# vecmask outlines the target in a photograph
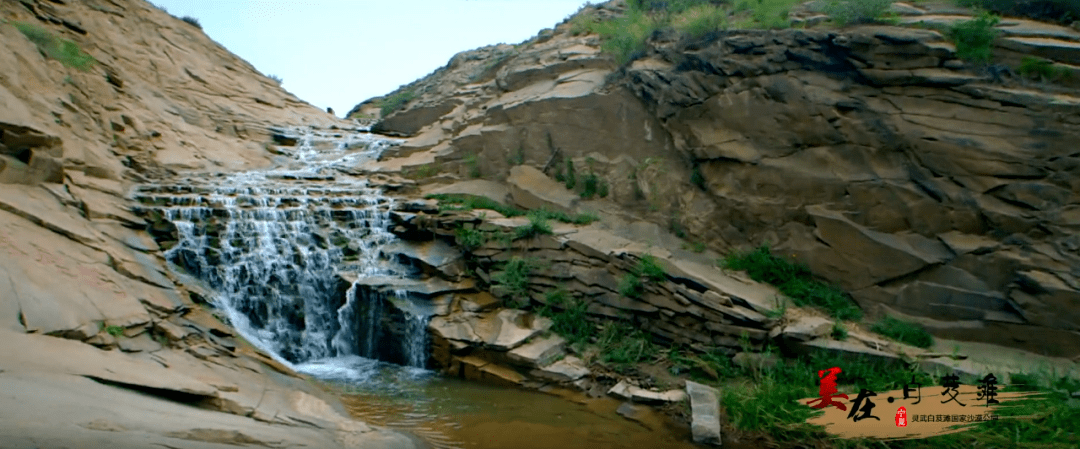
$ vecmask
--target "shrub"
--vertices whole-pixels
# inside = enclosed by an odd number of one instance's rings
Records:
[[[837,25],[842,26],[854,24],[869,23],[878,21],[894,1],[892,0],[834,0],[825,7],[825,12]]]
[[[529,224],[515,228],[515,239],[525,238],[529,238],[540,235],[549,235],[553,233],[551,226],[546,217],[543,213],[528,212]]]
[[[64,66],[83,71],[89,71],[97,61],[91,56],[81,50],[75,42],[57,37],[47,30],[39,26],[23,22],[14,22],[13,25],[26,37],[37,46],[39,50],[47,56],[61,62]]]
[[[709,4],[701,4],[690,8],[676,18],[676,28],[684,34],[691,38],[696,39],[711,33],[725,29],[728,15],[727,11],[715,5]]]
[[[460,226],[455,232],[455,239],[456,243],[467,251],[473,251],[484,245],[487,239],[487,235],[479,230],[473,229],[468,229]]]
[[[398,110],[414,99],[415,99],[417,95],[413,89],[402,89],[379,101],[381,116],[384,118]]]
[[[992,45],[999,32],[994,26],[1001,20],[996,16],[985,13],[978,18],[954,24],[948,31],[948,35],[955,43],[957,56],[967,61],[978,64],[988,63],[992,58]]]
[[[905,322],[888,316],[871,326],[872,331],[894,339],[903,343],[922,348],[930,348],[933,344],[933,337],[923,328],[916,324]]]
[[[268,75],[268,78],[273,81],[277,84],[280,85],[283,83],[283,79],[281,77],[274,75]]]
[[[576,174],[572,160],[568,159],[565,162],[565,170],[564,181],[565,185],[568,190],[573,190],[576,185]]]
[[[750,10],[755,26],[766,29],[778,29],[787,28],[790,24],[789,15],[791,7],[799,1],[796,0],[739,0],[736,4],[736,10]]]
[[[666,274],[664,270],[657,262],[656,257],[648,254],[642,256],[636,269],[635,273],[643,276],[649,280],[655,282],[663,281],[666,277]]]
[[[183,21],[200,29],[201,31],[202,27],[200,23],[196,18],[189,16],[185,16],[180,19]]]
[[[611,54],[619,65],[628,63],[645,52],[647,39],[662,26],[648,14],[637,8],[631,8],[626,16],[596,24],[595,29],[602,39],[601,49],[605,52]]]
[[[608,189],[607,184],[604,180],[591,171],[584,176],[583,183],[584,187],[582,193],[580,193],[581,198],[585,199],[589,199],[595,196],[606,197],[608,193]]]
[[[549,304],[539,309],[538,313],[552,319],[553,323],[552,330],[559,335],[565,338],[573,345],[578,345],[588,342],[595,332],[595,326],[587,318],[587,303],[582,300],[570,297],[564,289],[560,288],[547,293],[544,297]]]
[[[506,289],[510,300],[507,305],[516,308],[524,307],[529,301],[528,292],[528,277],[531,273],[534,267],[534,261],[518,257],[514,257],[504,264],[502,271],[492,276],[492,280],[496,285],[500,285]]]
[[[857,320],[861,318],[862,311],[845,292],[829,284],[815,280],[807,267],[791,263],[772,255],[766,244],[754,251],[730,254],[722,262],[722,266],[729,269],[745,271],[756,281],[768,283],[777,287],[785,295],[791,298],[797,306],[813,306],[824,310],[835,318],[843,320]]]
[[[120,326],[112,325],[110,326],[106,326],[104,329],[108,334],[114,337],[119,337],[123,335],[124,328]]]

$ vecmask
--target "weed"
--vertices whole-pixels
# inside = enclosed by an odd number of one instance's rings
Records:
[[[587,312],[588,304],[582,300],[571,297],[561,288],[547,293],[544,297],[549,304],[539,309],[539,313],[543,316],[550,318],[553,322],[552,330],[567,340],[572,345],[580,345],[588,342],[595,332],[595,326],[587,318]]]
[[[992,45],[999,32],[995,27],[1000,21],[999,17],[986,13],[984,13],[975,19],[956,23],[950,27],[947,33],[955,44],[957,56],[967,61],[978,64],[985,64],[990,62],[992,58]]]
[[[274,75],[269,75],[266,77],[273,81],[277,84],[280,85],[283,83],[283,79],[281,77]]]
[[[477,155],[475,153],[471,153],[464,158],[464,164],[468,167],[469,171],[469,176],[473,178],[481,178],[481,172],[478,161]]]
[[[479,248],[485,244],[487,240],[487,234],[478,230],[459,227],[455,232],[455,239],[458,245],[467,251],[473,251]]]
[[[49,57],[59,61],[65,66],[82,71],[89,71],[97,62],[92,56],[82,51],[75,42],[57,37],[47,30],[39,26],[23,22],[14,22],[13,25],[26,37],[37,46],[39,50]]]
[[[615,321],[607,324],[599,333],[597,337],[597,345],[600,350],[600,361],[614,365],[616,369],[624,369],[631,365],[645,361],[656,355],[656,351],[649,335],[642,330],[624,322]]]
[[[687,36],[693,39],[697,39],[714,32],[722,30],[727,27],[727,20],[728,12],[718,6],[710,4],[702,4],[690,8],[686,11],[675,18],[675,28]]]
[[[515,239],[530,238],[540,235],[551,235],[553,231],[546,215],[535,211],[531,211],[527,215],[529,219],[529,224],[515,228]]]
[[[630,298],[640,298],[644,291],[644,286],[640,277],[631,273],[627,273],[620,282],[619,287],[619,293],[624,296]]]
[[[509,299],[508,305],[515,308],[523,307],[528,304],[529,300],[528,291],[528,278],[535,266],[535,261],[518,257],[514,257],[504,264],[502,271],[492,276],[492,281],[506,289]]]
[[[1023,58],[1017,71],[1022,76],[1030,78],[1040,78],[1048,81],[1052,81],[1061,78],[1067,78],[1070,74],[1067,69],[1055,67],[1054,61],[1028,56]]]
[[[564,179],[565,185],[568,190],[574,190],[576,183],[576,174],[572,159],[565,159],[565,172]]]
[[[123,335],[124,328],[120,326],[111,325],[105,327],[104,330],[110,335],[117,338]]]
[[[560,211],[551,211],[544,209],[539,209],[530,212],[540,217],[565,223],[582,225],[586,225],[599,220],[599,216],[594,213],[588,212],[571,215]]]
[[[871,23],[879,21],[893,2],[892,0],[834,0],[825,7],[825,12],[837,25],[842,26],[866,23]]]
[[[688,237],[685,230],[681,224],[678,212],[674,212],[669,219],[669,232],[671,232],[678,237],[684,239]]]
[[[1002,15],[1013,17],[1025,17],[1041,21],[1055,22],[1062,25],[1067,25],[1076,20],[1080,20],[1080,2],[1073,0],[957,0],[958,5],[984,9]]]
[[[608,193],[607,182],[591,171],[583,178],[584,191],[580,194],[581,198],[588,199],[598,195],[601,197],[606,197]]]
[[[408,89],[402,89],[379,101],[381,117],[385,118],[394,112],[400,109],[418,96],[412,88]]]
[[[594,29],[602,38],[601,50],[612,55],[618,64],[622,65],[630,62],[645,52],[647,39],[661,28],[661,24],[651,16],[638,8],[630,8],[626,16],[596,24]]]
[[[662,281],[666,279],[666,274],[664,270],[657,262],[656,257],[649,254],[644,254],[641,258],[636,268],[635,273],[639,274],[651,281],[656,282]]]
[[[813,306],[823,309],[836,319],[857,321],[862,315],[861,309],[841,290],[829,284],[815,280],[807,267],[800,264],[794,264],[772,255],[767,244],[753,251],[731,254],[721,261],[721,265],[728,269],[746,271],[754,281],[769,283],[777,287],[798,306]]]
[[[757,28],[770,29],[782,29],[790,26],[789,15],[791,7],[795,4],[800,2],[797,0],[739,0],[736,4],[736,10],[750,10],[753,21],[753,26]],[[749,22],[743,25],[750,25]]]
[[[583,11],[588,7],[584,6],[570,20],[570,34],[574,36],[585,34],[589,34],[595,32],[599,21],[597,15],[592,11]]]
[[[842,341],[846,340],[848,337],[848,333],[846,329],[841,322],[837,321],[838,322],[834,322],[832,330],[831,335],[834,339]]]
[[[183,21],[200,29],[201,31],[202,27],[198,19],[190,16],[189,16],[185,16],[180,19]]]
[[[510,206],[506,206],[487,197],[479,196],[456,194],[431,194],[424,198],[440,200],[440,209],[444,208],[443,203],[456,206],[458,210],[486,209],[495,211],[506,217],[513,217],[525,215],[525,211]]]
[[[896,340],[906,344],[922,348],[930,348],[933,344],[933,338],[925,329],[918,325],[902,321],[892,317],[888,316],[871,326],[871,331]]]

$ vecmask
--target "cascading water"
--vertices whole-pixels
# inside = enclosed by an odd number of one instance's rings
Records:
[[[408,300],[406,291],[386,292],[344,280],[343,272],[361,280],[374,277],[402,277],[410,270],[381,257],[380,249],[396,238],[388,230],[392,200],[363,180],[348,175],[349,170],[380,153],[394,142],[361,132],[322,133],[301,127],[288,132],[298,143],[289,161],[280,168],[226,175],[201,175],[188,177],[172,185],[144,186],[136,194],[145,212],[156,212],[176,226],[176,242],[164,252],[169,261],[208,283],[219,295],[213,300],[239,332],[256,345],[300,371],[325,369],[328,360],[345,360],[355,364],[359,357],[389,360],[422,369],[426,362],[426,315],[413,306],[400,309],[415,311],[403,317],[404,334],[392,342],[383,322],[387,302]]]

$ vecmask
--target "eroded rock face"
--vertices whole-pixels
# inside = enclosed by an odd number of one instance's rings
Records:
[[[521,163],[554,178],[571,160],[580,175],[588,169],[610,186],[609,200],[623,212],[681,231],[717,250],[747,249],[767,241],[783,257],[809,265],[814,273],[848,289],[871,316],[886,306],[914,315],[957,323],[956,329],[937,328],[938,335],[993,342],[1072,357],[1080,353],[1080,321],[1072,311],[1080,304],[1080,214],[1080,98],[1067,82],[1053,93],[967,69],[945,37],[933,30],[868,25],[848,30],[733,31],[692,43],[670,35],[657,36],[648,55],[618,70],[599,52],[597,36],[571,36],[563,25],[551,36],[539,37],[498,58],[491,71],[467,77],[480,66],[458,58],[437,76],[416,82],[426,88],[401,114],[454,101],[456,106],[421,127],[415,122],[397,131],[416,136],[397,155],[455,164],[475,153],[485,179],[521,178]],[[999,25],[1010,37],[997,50],[1007,63],[1017,63],[1024,54],[1012,47],[1046,45],[1038,54],[1065,63],[1078,37],[1066,28],[1013,19]],[[906,12],[921,22],[946,16]],[[495,48],[464,54],[483,59]],[[617,317],[620,303],[602,305]],[[974,321],[986,323],[977,330],[959,323]]]
[[[192,26],[141,1],[71,2],[26,0],[0,3],[0,135],[0,330],[5,343],[0,350],[0,383],[5,391],[18,391],[1,399],[0,440],[16,446],[219,447],[223,444],[258,444],[291,447],[413,447],[406,437],[351,421],[341,405],[278,362],[239,341],[231,329],[192,300],[206,301],[207,292],[166,267],[159,246],[149,234],[175,237],[176,228],[135,215],[126,194],[132,186],[184,169],[240,170],[269,164],[272,127],[336,122],[325,113],[298,100]],[[98,61],[84,72],[47,57],[12,24],[21,23],[75,43]]]

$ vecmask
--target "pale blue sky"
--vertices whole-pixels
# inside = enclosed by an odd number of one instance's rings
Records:
[[[197,18],[209,36],[265,74],[281,76],[287,90],[319,108],[332,107],[338,116],[342,116],[358,103],[369,98],[387,93],[444,65],[458,52],[496,43],[517,43],[536,35],[541,29],[553,26],[577,10],[585,0],[150,0],[177,17],[190,16]]]

